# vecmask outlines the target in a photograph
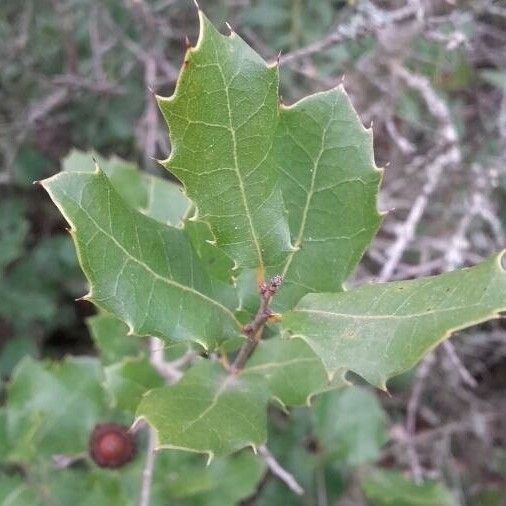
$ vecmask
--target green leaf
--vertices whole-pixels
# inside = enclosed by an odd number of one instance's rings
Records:
[[[257,447],[266,441],[266,408],[269,394],[267,386],[261,377],[254,375],[245,378],[228,375],[219,364],[207,361],[201,361],[190,369],[175,386],[156,389],[148,392],[139,405],[136,416],[143,418],[156,429],[158,436],[158,447],[180,449],[208,454],[210,458],[228,454],[247,446]]]
[[[114,405],[121,410],[130,412],[134,414],[139,403],[143,395],[150,389],[163,386],[164,381],[154,368],[150,365],[149,360],[143,357],[136,358],[125,358],[121,362],[107,366],[104,370],[105,376],[105,388],[112,394],[114,401]]]
[[[34,494],[20,476],[16,475],[10,476],[0,474],[0,504],[3,506],[32,506],[37,503],[35,501],[36,498]]]
[[[243,499],[254,493],[257,485],[265,471],[265,464],[262,459],[248,451],[244,451],[237,454],[224,458],[215,459],[209,466],[204,466],[202,462],[196,463],[194,458],[187,466],[179,466],[168,474],[167,495],[175,500],[185,500],[184,504],[190,504],[194,506],[235,506]]]
[[[114,187],[127,203],[144,214],[168,225],[177,226],[181,225],[183,219],[189,212],[192,205],[188,198],[183,194],[180,186],[174,183],[147,173],[143,173],[133,164],[114,156],[107,160],[94,152],[84,152],[73,149],[68,156],[62,161],[62,170],[77,172],[95,172],[95,160],[108,177]]]
[[[360,121],[343,87],[309,96],[289,107],[281,106],[280,121],[274,144],[284,199],[289,215],[289,225],[294,249],[283,263],[272,274],[281,274],[285,281],[275,300],[275,307],[283,310],[293,308],[303,295],[312,292],[337,292],[342,290],[342,284],[354,269],[377,231],[381,221],[376,202],[381,175],[374,162],[372,130],[366,130]]]
[[[175,341],[192,340],[212,349],[220,342],[241,336],[240,325],[227,305],[234,305],[232,289],[212,280],[199,261],[184,230],[166,226],[153,220],[128,206],[115,190],[104,173],[97,169],[95,173],[77,172],[62,172],[42,182],[44,187],[69,222],[82,268],[91,285],[91,291],[85,298],[124,321],[129,327],[131,333],[139,335],[152,335]]]
[[[334,294],[307,294],[294,310],[284,315],[282,324],[286,332],[295,337],[299,337],[306,341],[321,359],[330,375],[351,370],[375,385],[385,389],[387,379],[412,367],[430,350],[454,331],[497,317],[499,311],[506,309],[506,274],[501,265],[502,253],[474,267],[437,276],[407,281],[363,286],[349,292]]]
[[[241,377],[257,374],[266,378],[272,396],[285,406],[309,405],[312,396],[328,389],[345,385],[339,377],[338,382],[330,382],[321,361],[308,345],[301,340],[289,340],[275,337],[259,343],[253,355],[247,363],[245,369],[241,372]]]
[[[100,353],[101,361],[105,364],[115,363],[127,356],[135,356],[139,355],[141,348],[139,340],[133,336],[128,335],[128,326],[116,318],[106,313],[102,312],[85,320],[94,342]]]
[[[12,382],[8,388],[5,427],[7,440],[12,443],[8,460],[16,462],[29,462],[36,457],[47,457],[53,454],[73,454],[81,452],[87,448],[89,435],[94,425],[102,419],[108,410],[105,392],[102,387],[102,372],[98,359],[82,358],[69,358],[62,362],[42,363],[27,357],[20,362],[13,375]]]
[[[266,265],[278,265],[290,249],[289,232],[273,156],[273,141],[278,122],[278,66],[268,67],[261,57],[234,33],[227,37],[220,34],[199,10],[200,32],[197,47],[188,49],[174,95],[169,98],[159,97],[159,106],[169,126],[172,149],[171,157],[163,163],[183,184],[188,195],[197,206],[199,219],[208,222],[217,244],[240,267],[262,268]]]
[[[417,485],[403,477],[401,473],[390,471],[380,471],[378,470],[365,478],[362,483],[362,488],[371,505],[378,506],[453,506],[457,504],[449,490],[441,484],[431,483],[426,483],[422,485]]]
[[[318,398],[315,404],[314,416],[315,422],[315,433],[325,452],[332,458],[343,464],[350,466],[355,466],[374,461],[379,457],[381,448],[388,440],[386,429],[386,417],[378,400],[374,394],[364,388],[356,387],[350,387],[339,391],[329,392]]]

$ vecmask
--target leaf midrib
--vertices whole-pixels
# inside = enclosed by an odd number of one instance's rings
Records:
[[[262,272],[263,271],[264,265],[260,244],[254,226],[250,208],[246,196],[245,188],[243,179],[239,169],[236,134],[233,125],[229,90],[222,67],[221,66],[217,57],[216,59],[218,68],[222,79],[226,97],[228,119],[229,123],[229,129],[231,133],[233,147],[234,169],[238,180],[241,197],[247,218],[250,230],[250,234],[253,241],[258,259],[258,266]]]
[[[462,310],[477,307],[487,308],[481,304],[477,303],[472,305],[458,306],[447,308],[436,309],[420,313],[413,313],[405,315],[397,315],[393,314],[385,315],[369,315],[371,314],[358,315],[347,313],[341,313],[329,311],[313,309],[305,309],[301,308],[293,310],[292,313],[297,313],[320,314],[327,316],[340,318],[381,320],[396,319],[407,319],[421,317],[429,315]]]

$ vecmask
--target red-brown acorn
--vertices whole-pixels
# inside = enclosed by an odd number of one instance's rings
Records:
[[[89,452],[92,459],[98,466],[106,468],[119,468],[131,461],[135,454],[136,448],[136,444],[134,436],[128,432],[128,427],[117,424],[110,423],[97,425],[94,429],[90,437],[89,444]]]

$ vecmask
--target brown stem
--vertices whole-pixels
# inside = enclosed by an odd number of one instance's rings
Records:
[[[268,282],[262,282],[259,288],[261,303],[257,313],[252,321],[243,327],[243,332],[247,337],[246,343],[242,346],[230,368],[230,374],[236,374],[242,369],[253,352],[261,339],[264,327],[267,321],[274,315],[270,307],[270,303],[273,297],[279,288],[282,282],[281,276],[275,276]]]

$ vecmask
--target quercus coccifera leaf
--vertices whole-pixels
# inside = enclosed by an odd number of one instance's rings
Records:
[[[389,378],[414,366],[422,357],[454,331],[497,317],[499,312],[506,309],[506,273],[501,264],[504,252],[474,267],[452,272],[437,276],[407,281],[366,285],[352,291],[333,294],[310,294],[305,296],[294,310],[284,315],[282,325],[288,334],[306,341],[322,361],[330,376],[350,370],[358,374],[374,385],[384,389]]]
[[[125,322],[134,335],[152,335],[174,341],[192,340],[210,349],[227,340],[241,336],[239,323],[230,308],[235,306],[232,289],[211,278],[194,251],[184,230],[163,225],[128,206],[112,185],[105,174],[97,168],[96,172],[62,172],[41,182],[69,223],[82,268],[92,288],[86,298]]]
[[[342,291],[342,284],[357,265],[366,248],[376,233],[381,221],[376,202],[381,175],[374,162],[372,131],[363,127],[343,87],[309,96],[289,107],[280,105],[280,119],[275,139],[276,167],[279,173],[284,200],[288,213],[290,230],[294,248],[283,262],[273,270],[284,277],[284,283],[274,302],[274,307],[278,310],[292,309],[305,293]]]
[[[62,169],[71,172],[94,172],[96,162],[107,176],[116,190],[125,200],[131,206],[146,215],[168,225],[181,226],[183,220],[190,212],[193,203],[184,195],[180,186],[174,183],[151,174],[143,173],[133,164],[114,156],[107,159],[94,152],[84,152],[73,149],[62,162]]]
[[[197,206],[198,218],[209,223],[217,245],[233,259],[238,267],[262,268],[267,265],[278,265],[291,248],[287,221],[274,160],[273,142],[278,122],[278,69],[276,65],[269,66],[235,33],[225,36],[219,33],[200,10],[200,32],[197,45],[186,52],[184,65],[174,93],[170,98],[158,97],[159,106],[169,126],[172,153],[162,164],[183,183],[187,194]]]
[[[259,343],[255,352],[242,372],[240,376],[259,375],[265,377],[269,386],[270,395],[284,406],[290,406],[309,405],[313,395],[327,390],[341,387],[347,384],[339,377],[334,381],[330,381],[321,360],[303,340],[287,340],[277,336]]]
[[[209,361],[202,361],[193,366],[176,385],[152,390],[144,396],[138,407],[137,416],[144,419],[157,430],[158,447],[180,449],[208,454],[210,458],[228,454],[247,446],[255,448],[264,443],[267,437],[266,428],[266,409],[269,396],[267,384],[260,375],[243,376],[229,375],[220,365]]]
[[[134,414],[138,404],[145,393],[152,388],[161,387],[164,383],[162,378],[153,367],[147,358],[143,357],[127,357],[119,362],[107,366],[104,369],[105,380],[104,385],[111,395],[114,407]]]
[[[314,414],[315,435],[330,460],[351,466],[356,466],[375,461],[380,455],[381,448],[388,440],[386,428],[386,417],[379,401],[373,392],[361,387],[354,386],[337,391],[329,392],[315,399]]]
[[[96,347],[100,353],[100,357],[101,361],[104,365],[116,363],[126,357],[138,356],[141,352],[141,343],[137,337],[128,335],[128,328],[126,324],[109,314],[101,311],[99,314],[89,317],[86,321],[88,329]]]
[[[6,439],[11,443],[6,460],[21,463],[30,463],[37,457],[47,459],[53,454],[78,454],[87,448],[89,435],[95,424],[104,419],[108,412],[108,400],[102,385],[103,378],[100,363],[96,358],[74,357],[61,362],[50,362],[46,363],[27,358],[23,359],[17,366],[7,392],[7,408],[4,419]]]

